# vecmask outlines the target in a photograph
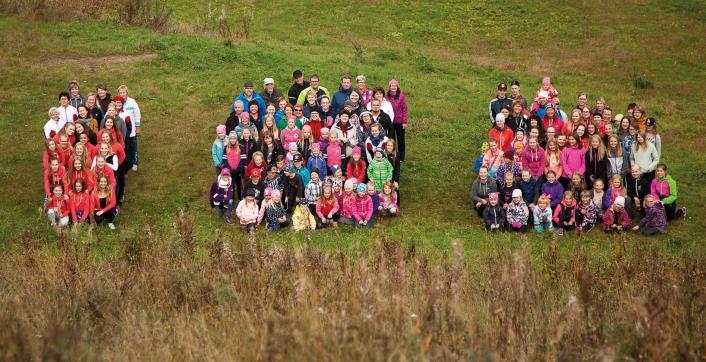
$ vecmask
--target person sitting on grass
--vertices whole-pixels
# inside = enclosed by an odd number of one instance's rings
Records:
[[[271,191],[270,202],[266,204],[265,210],[266,228],[273,232],[277,232],[281,230],[281,228],[286,227],[289,223],[289,219],[284,206],[281,201],[281,195],[280,191],[275,189]],[[262,218],[259,218],[258,223],[262,221]]]
[[[381,216],[398,216],[399,208],[397,204],[397,194],[393,187],[393,184],[390,182],[386,182],[383,186],[382,192],[378,194],[379,198],[379,205],[378,209]]]
[[[504,231],[505,227],[506,219],[506,214],[505,210],[499,203],[499,195],[496,191],[489,194],[488,200],[488,204],[485,208],[483,212],[483,220],[485,224],[486,230],[493,232],[499,232]]]
[[[318,198],[316,202],[315,211],[321,221],[317,228],[323,228],[328,226],[337,227],[338,225],[338,220],[340,216],[339,211],[339,204],[336,197],[333,194],[333,189],[331,184],[327,183],[324,184],[322,193]]]
[[[211,186],[210,195],[210,203],[212,208],[217,208],[219,216],[224,219],[226,223],[231,224],[233,223],[231,216],[233,205],[233,189],[231,174],[229,168],[223,168],[220,173],[220,174]]]
[[[306,199],[301,199],[292,216],[293,231],[315,230],[316,226],[316,221],[308,206]]]
[[[667,174],[667,166],[664,164],[660,164],[656,167],[655,176],[651,183],[651,194],[657,197],[661,202],[665,209],[666,217],[668,221],[676,220],[686,216],[686,208],[684,207],[677,209],[677,183],[671,176]]]
[[[356,223],[354,225],[357,227],[362,227],[369,228],[373,226],[373,204],[372,199],[367,192],[367,184],[361,183],[356,187],[357,195],[355,198],[353,210],[354,210],[353,215]]]
[[[507,209],[507,220],[510,231],[519,232],[523,233],[527,231],[527,226],[529,215],[529,210],[522,197],[522,192],[519,188],[512,191],[512,200]]]
[[[661,202],[653,195],[650,194],[644,197],[644,202],[645,216],[641,219],[639,224],[634,227],[633,230],[642,235],[647,236],[651,236],[663,233],[665,233],[667,224],[664,208]]]
[[[539,233],[543,233],[545,230],[550,232],[553,231],[552,214],[552,210],[550,206],[550,200],[549,196],[543,194],[538,198],[537,205],[534,209],[533,214],[534,224],[535,230]]]
[[[563,198],[560,204],[558,204],[554,211],[553,221],[557,226],[557,235],[563,235],[565,231],[570,231],[576,229],[576,223],[575,214],[577,207],[573,194],[569,189],[564,192]]]
[[[47,201],[45,209],[48,218],[52,226],[58,229],[68,225],[70,217],[70,206],[69,197],[64,194],[64,189],[62,184],[56,184],[51,187],[52,194]]]
[[[588,232],[595,226],[598,221],[598,214],[597,209],[591,198],[591,195],[589,191],[581,191],[580,198],[581,202],[579,204],[575,214],[576,222],[578,226],[578,233],[584,233]]]
[[[249,189],[245,194],[245,198],[240,201],[236,209],[236,214],[240,221],[240,223],[244,230],[251,234],[255,232],[259,215],[259,210],[257,202],[255,198],[255,189]]]
[[[618,196],[614,201],[611,207],[606,210],[604,214],[604,231],[608,233],[613,232],[620,232],[624,230],[628,230],[630,227],[631,221],[627,211],[625,208],[625,198],[622,196]]]

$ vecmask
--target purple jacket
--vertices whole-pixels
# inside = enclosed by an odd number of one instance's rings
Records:
[[[562,151],[562,158],[563,172],[562,176],[566,178],[571,178],[573,173],[577,172],[583,177],[585,170],[585,151],[580,147],[574,147],[566,146]]]
[[[564,191],[563,186],[557,181],[552,184],[548,183],[544,183],[541,188],[542,194],[546,194],[550,196],[550,204],[552,209],[555,209],[556,206],[561,203],[563,199],[563,195]]]
[[[661,231],[661,232],[665,232],[667,223],[663,206],[661,202],[657,202],[651,207],[645,209],[645,216],[641,220],[639,224],[640,227],[652,227],[657,229]]]
[[[396,98],[388,93],[385,98],[390,102],[394,113],[393,124],[404,124],[408,123],[408,113],[405,94],[398,90]]]

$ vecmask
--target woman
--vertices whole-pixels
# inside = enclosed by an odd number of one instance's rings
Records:
[[[262,140],[259,151],[263,154],[265,161],[268,165],[272,165],[276,160],[278,156],[284,154],[280,144],[269,130],[265,129],[261,132]]]
[[[512,104],[512,110],[509,114],[506,120],[506,125],[515,132],[519,129],[526,130],[529,126],[528,117],[523,110],[524,110],[523,105],[519,100],[514,100]]]
[[[585,163],[585,152],[581,145],[581,140],[577,134],[572,134],[568,139],[569,145],[562,150],[562,158],[561,163],[563,167],[562,177],[560,177],[560,181],[565,190],[567,189],[574,171],[583,177],[585,173],[586,164]]]
[[[651,182],[654,178],[654,172],[658,164],[659,164],[660,156],[653,144],[647,141],[645,132],[641,132],[636,135],[635,140],[631,154],[631,163],[639,166],[644,177]]]
[[[345,155],[342,155],[343,157],[341,168],[345,170],[347,161],[352,154],[353,148],[358,144],[357,130],[349,123],[350,112],[344,110],[340,115],[339,122],[332,128],[331,132],[336,133],[341,144],[345,146]]]
[[[408,112],[406,98],[399,87],[397,80],[393,79],[388,82],[389,89],[385,98],[390,102],[394,116],[390,115],[393,120],[393,125],[395,134],[390,137],[396,140],[399,154],[400,161],[404,161],[406,147],[405,138],[405,132],[408,125]]]
[[[478,177],[473,181],[471,192],[472,204],[478,215],[478,217],[482,217],[483,212],[488,204],[488,199],[490,194],[498,191],[497,186],[497,182],[489,176],[487,166],[481,166],[478,173]]]
[[[98,140],[97,135],[87,124],[80,121],[75,122],[75,134],[79,137],[79,141],[81,143],[80,136],[84,134],[88,137],[87,138],[86,144],[93,146],[97,145]]]
[[[116,210],[116,194],[111,186],[110,188],[108,177],[104,175],[99,176],[96,189],[92,192],[92,209],[95,221],[98,226],[105,222],[111,230],[116,230],[113,222],[117,213]]]
[[[105,120],[102,128],[98,133],[98,139],[103,139],[103,134],[108,132],[111,136],[112,140],[114,140],[121,145],[124,150],[125,146],[123,135],[121,131],[116,130],[115,125],[115,117],[111,116],[107,116]]]
[[[98,125],[100,121],[104,118],[104,112],[100,108],[97,102],[97,97],[95,93],[89,93],[87,96],[85,105],[92,119],[96,120],[95,128],[92,128],[93,132],[97,132],[99,130]],[[89,125],[93,125],[90,122]]]
[[[644,132],[646,129],[646,124],[647,118],[645,114],[645,111],[638,105],[636,105],[633,110],[633,119],[631,123],[637,127],[640,132]]]
[[[102,155],[97,155],[94,161],[93,166],[91,170],[98,179],[101,175],[105,175],[109,179],[109,183],[112,188],[115,188],[116,184],[115,171],[111,167],[106,159],[106,157]],[[109,157],[112,161],[116,158],[112,153]],[[104,148],[109,151],[109,147]]]
[[[257,100],[254,99],[249,102],[248,107],[248,112],[250,123],[256,126],[258,130],[262,129],[263,124],[260,115],[260,106]]]
[[[373,99],[379,100],[381,105],[380,109],[388,115],[390,119],[394,119],[395,115],[392,105],[385,97],[385,92],[383,88],[378,86],[373,89]],[[369,102],[366,107],[370,111],[371,109],[371,105]]]

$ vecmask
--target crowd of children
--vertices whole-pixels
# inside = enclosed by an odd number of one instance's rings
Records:
[[[242,227],[251,233],[261,224],[274,233],[290,225],[295,232],[345,224],[360,227],[372,227],[376,218],[400,215],[399,186],[401,165],[405,157],[405,135],[408,117],[406,99],[395,79],[389,81],[387,90],[381,87],[367,88],[365,75],[355,77],[356,86],[350,74],[342,76],[338,91],[333,94],[319,84],[319,77],[313,73],[307,82],[299,69],[293,72],[293,82],[286,95],[276,89],[273,78],[264,78],[262,92],[256,92],[252,81],[245,82],[242,93],[236,96],[226,123],[217,126],[211,154],[216,176],[210,190],[210,204],[228,224],[234,224],[232,210]]]
[[[61,228],[72,223],[76,226],[93,222],[98,225],[105,224],[111,229],[115,229],[114,222],[124,196],[127,175],[130,170],[137,171],[138,163],[137,137],[141,129],[141,114],[137,102],[129,96],[127,85],[117,87],[118,95],[112,98],[105,84],[98,84],[94,93],[80,94],[80,84],[76,81],[70,81],[67,92],[62,90],[58,97],[59,105],[48,109],[49,118],[43,129],[45,148],[43,154],[44,180],[44,210],[53,227]]]
[[[512,81],[510,95],[505,82],[497,86],[497,97],[491,100],[488,107],[488,116],[491,123],[488,139],[481,147],[481,153],[475,161],[475,170],[478,175],[471,187],[472,205],[489,231],[511,231],[524,232],[533,226],[537,232],[555,231],[560,235],[572,229],[582,234],[601,224],[604,232],[618,232],[632,230],[644,235],[653,235],[666,232],[667,222],[684,217],[687,209],[677,207],[677,182],[667,173],[667,165],[660,163],[662,145],[655,118],[648,117],[643,108],[634,103],[627,105],[626,114],[615,114],[602,97],[595,99],[595,107],[589,106],[587,93],[578,94],[576,105],[568,115],[559,107],[559,93],[554,87],[549,77],[545,77],[530,102],[521,94],[519,81]]]

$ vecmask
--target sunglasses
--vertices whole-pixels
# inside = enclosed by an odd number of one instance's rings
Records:
[[[300,112],[303,110],[301,109],[294,109],[294,111]]]

